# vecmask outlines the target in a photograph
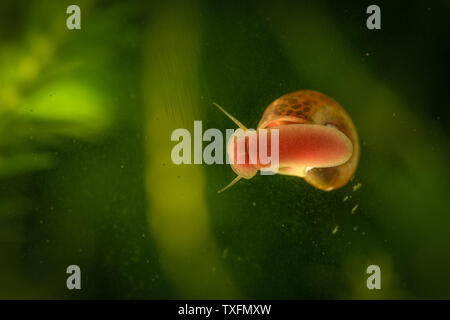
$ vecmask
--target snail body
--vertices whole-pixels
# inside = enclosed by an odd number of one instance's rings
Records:
[[[301,177],[308,183],[321,190],[330,191],[344,186],[350,179],[356,170],[359,159],[360,150],[358,137],[356,129],[351,119],[345,110],[333,99],[319,92],[311,90],[301,90],[286,94],[275,100],[266,108],[258,125],[253,139],[259,139],[261,129],[273,130],[277,129],[279,133],[279,165],[278,173],[281,174]],[[242,178],[250,179],[259,171],[266,167],[258,161],[254,164],[247,163],[237,164],[235,160],[238,155],[235,140],[247,138],[235,133],[228,142],[228,153],[232,159],[231,166],[238,176],[226,187],[222,191],[228,188]],[[243,130],[247,130],[241,123],[217,105],[228,116]],[[271,135],[268,132],[268,147]],[[248,147],[244,152],[249,153]],[[245,153],[246,158],[250,157]]]

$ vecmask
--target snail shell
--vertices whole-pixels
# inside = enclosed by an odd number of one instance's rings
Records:
[[[242,178],[251,179],[260,170],[264,169],[260,162],[239,164],[236,160],[238,155],[248,160],[250,139],[259,139],[260,129],[277,129],[279,134],[279,174],[302,177],[310,184],[319,189],[328,191],[342,187],[350,180],[356,170],[359,159],[360,150],[357,132],[351,119],[344,109],[333,99],[319,92],[311,90],[301,90],[296,92],[286,94],[277,99],[267,107],[257,127],[257,134],[249,137],[245,136],[246,127],[222,108],[215,104],[220,109],[242,129],[235,132],[229,141],[227,148],[232,168],[238,176],[227,186],[218,192],[220,192],[228,188]],[[245,139],[246,146],[243,154],[237,149],[235,141]],[[269,144],[271,138],[268,133]]]
[[[350,140],[353,146],[353,151],[349,160],[343,164],[338,166],[321,168],[312,168],[308,170],[304,179],[316,188],[324,190],[333,190],[341,187],[346,184],[353,175],[357,167],[359,159],[360,151],[358,135],[355,127],[351,119],[345,110],[333,99],[319,92],[311,90],[302,90],[286,94],[277,99],[270,104],[265,111],[258,125],[258,129],[262,129],[291,124],[315,124],[334,127],[346,135]],[[285,174],[290,174],[287,169]]]

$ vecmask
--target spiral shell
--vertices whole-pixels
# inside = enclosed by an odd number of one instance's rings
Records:
[[[353,145],[353,152],[349,160],[343,164],[334,167],[320,168],[312,168],[306,172],[306,176],[303,177],[306,181],[317,188],[324,190],[333,190],[341,187],[346,184],[353,175],[357,167],[360,153],[360,149],[357,131],[351,119],[345,110],[333,99],[319,92],[311,90],[301,90],[295,92],[286,94],[277,99],[270,104],[265,111],[258,125],[258,129],[262,129],[291,124],[315,124],[334,127],[346,135],[350,140]],[[280,172],[286,174],[291,174],[288,170]]]

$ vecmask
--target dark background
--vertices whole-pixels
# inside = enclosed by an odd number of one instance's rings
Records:
[[[199,1],[195,2],[105,1],[79,1],[82,13],[82,31],[68,31],[65,24],[68,1],[0,1],[0,298],[18,299],[242,298],[253,299],[385,299],[450,298],[450,249],[448,196],[449,182],[448,41],[450,3],[446,1],[383,2],[351,1]],[[210,105],[217,101],[248,127],[255,127],[267,105],[283,94],[306,88],[320,91],[336,99],[351,115],[360,136],[361,158],[355,177],[345,188],[330,192],[318,191],[299,178],[284,176],[256,176],[219,195],[215,192],[234,178],[230,167],[218,165],[172,165],[170,133],[178,127],[192,128],[193,120],[202,120],[205,128],[233,128],[234,124]],[[66,289],[66,268],[73,263],[82,269],[82,291],[71,291]],[[381,266],[382,290],[369,291],[366,287],[366,269],[371,263]],[[365,9],[371,4],[380,5],[382,30],[367,30]]]

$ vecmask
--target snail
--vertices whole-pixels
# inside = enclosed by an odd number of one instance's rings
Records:
[[[257,127],[256,136],[259,140],[260,129],[278,129],[278,140],[279,154],[278,173],[281,174],[301,177],[308,183],[318,189],[327,191],[334,190],[343,186],[351,179],[358,165],[360,150],[357,132],[352,120],[343,108],[333,99],[319,92],[311,90],[302,90],[286,94],[271,103],[266,109]],[[219,192],[226,190],[242,178],[250,179],[260,170],[265,168],[260,162],[239,164],[235,161],[238,154],[235,141],[243,138],[238,132],[246,132],[247,128],[218,104],[213,103],[243,130],[237,130],[230,138],[227,145],[231,166],[237,177]],[[249,159],[248,140],[245,149],[240,150],[245,152],[244,158]]]

